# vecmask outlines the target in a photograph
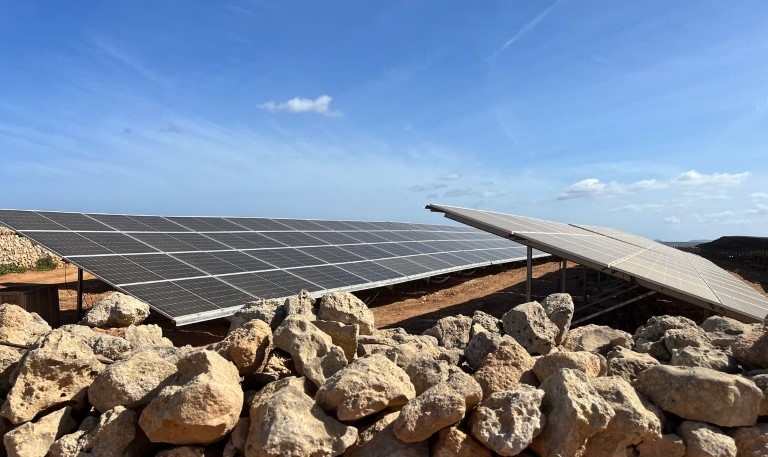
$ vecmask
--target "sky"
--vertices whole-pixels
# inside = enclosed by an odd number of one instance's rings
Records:
[[[141,214],[254,216],[384,220],[443,223],[442,215],[424,210],[427,202],[484,209],[559,221],[603,225],[663,240],[713,239],[723,235],[768,235],[768,1],[531,1],[254,1],[192,2],[183,0],[78,2],[0,0],[0,170],[3,180],[0,208]]]

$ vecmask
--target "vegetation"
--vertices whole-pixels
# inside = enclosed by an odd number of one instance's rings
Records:
[[[16,264],[12,263],[8,263],[4,264],[0,264],[0,275],[3,275],[13,273],[21,273],[27,270],[26,269]]]
[[[56,259],[49,255],[37,260],[34,267],[30,268],[35,271],[49,271],[54,269],[57,267],[57,263]],[[0,275],[15,273],[24,273],[30,269],[26,268],[14,263],[7,263],[3,264],[0,264]]]

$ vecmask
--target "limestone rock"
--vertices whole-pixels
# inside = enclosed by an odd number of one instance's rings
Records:
[[[129,325],[125,330],[124,337],[131,345],[134,350],[148,348],[153,348],[157,346],[173,346],[173,343],[162,335],[162,330],[157,324],[150,324],[146,325]]]
[[[651,402],[663,409],[686,419],[701,421],[727,427],[742,426],[750,426],[755,424],[763,394],[755,384],[744,377],[726,374],[706,368],[696,367],[678,367],[659,365],[650,368],[639,374],[636,386]]]
[[[465,398],[445,383],[441,383],[430,388],[409,402],[400,410],[400,414],[393,424],[393,432],[398,439],[405,442],[416,442],[425,440],[438,431],[444,428],[457,423],[463,419],[466,411],[466,405]]]
[[[409,378],[415,389],[415,394],[418,395],[433,386],[448,379],[451,374],[461,370],[459,368],[443,360],[437,360],[430,358],[418,359],[408,365],[405,369],[405,371]]]
[[[670,353],[671,354],[673,350],[690,347],[703,348],[713,348],[708,334],[698,327],[688,327],[690,328],[676,329],[671,329],[666,331],[663,338],[665,346]]]
[[[548,419],[543,431],[532,441],[531,448],[542,457],[567,456],[579,457],[584,456],[587,440],[607,427],[615,412],[612,406],[602,398],[584,373],[578,370],[562,369],[545,380],[540,387],[545,393],[542,403],[541,411]]]
[[[374,316],[371,310],[359,299],[352,294],[347,292],[331,292],[326,294],[321,298],[318,310],[318,319],[334,321],[346,324],[358,324],[360,327],[360,334],[365,335],[371,335],[375,327]]]
[[[347,364],[347,360],[343,350],[332,343],[332,338],[320,330],[305,317],[300,315],[292,315],[284,320],[274,334],[274,343],[276,347],[291,354],[292,359],[298,372],[311,380],[319,387],[331,376]]]
[[[59,331],[67,332],[71,335],[81,339],[84,343],[90,347],[94,354],[112,360],[117,360],[125,357],[131,352],[133,348],[130,342],[121,336],[117,336],[109,334],[100,333],[87,326],[74,325],[64,325],[58,328]]]
[[[735,319],[723,316],[715,315],[706,319],[700,326],[704,331],[708,333],[734,335],[740,335],[749,331],[750,326]]]
[[[489,314],[479,310],[474,310],[472,317],[472,324],[470,332],[470,338],[474,337],[477,333],[481,333],[482,331],[499,334],[503,331],[503,325],[501,320]]]
[[[511,389],[523,382],[531,384],[537,384],[536,377],[532,370],[535,361],[521,345],[515,339],[510,338],[504,340],[497,350],[490,354],[486,359],[485,363],[473,376],[482,388],[484,398],[488,397],[493,393]]]
[[[438,434],[438,438],[433,447],[431,457],[491,457],[491,451],[482,445],[471,436],[465,433],[456,427],[450,427],[441,430]]]
[[[136,437],[137,414],[131,410],[119,406],[104,413],[96,420],[84,421],[85,427],[81,426],[78,432],[65,436],[55,442],[51,448],[50,457],[97,457],[128,456],[135,455],[130,448]]]
[[[462,315],[449,316],[439,319],[434,326],[422,333],[428,335],[435,337],[438,341],[439,345],[448,349],[458,348],[463,350],[469,341],[470,333],[470,328],[472,324],[472,318]]]
[[[558,327],[559,331],[555,339],[557,345],[561,344],[570,327],[575,308],[571,295],[566,293],[554,293],[546,297],[541,304],[550,320]]]
[[[87,388],[104,367],[96,358],[91,349],[80,339],[66,332],[57,329],[42,338],[38,348],[30,350],[23,356],[18,365],[16,380],[0,410],[1,414],[16,425],[33,419],[40,412],[85,396]]]
[[[131,296],[118,292],[113,292],[95,302],[85,314],[80,323],[91,327],[126,327],[132,324],[137,325],[144,321],[149,315],[150,310],[149,305]]]
[[[139,419],[139,424],[150,441],[184,445],[189,444],[210,444],[224,437],[236,425],[243,403],[243,394],[237,369],[233,364],[212,351],[200,351],[191,353],[177,363],[178,374],[171,384],[163,388],[151,401],[143,411]]]
[[[358,344],[359,328],[358,324],[345,324],[333,321],[329,321],[313,320],[312,323],[322,331],[331,337],[333,344],[337,345],[344,351],[347,361],[350,362],[355,359]]]
[[[639,353],[627,348],[619,346],[614,348],[606,354],[607,364],[607,374],[611,376],[619,376],[630,382],[634,382],[640,372],[652,366],[660,364],[658,360],[648,354]]]
[[[325,413],[304,390],[304,382],[300,377],[277,382],[283,383],[283,387],[261,395],[258,401],[254,402],[250,410],[251,425],[244,451],[247,457],[332,456],[340,455],[357,440],[357,429],[347,426]]]
[[[505,333],[516,340],[531,354],[548,354],[556,344],[556,339],[560,332],[559,327],[548,318],[545,310],[539,303],[534,301],[516,306],[502,316],[502,320]]]
[[[259,371],[266,365],[268,353],[272,343],[272,331],[268,324],[258,319],[253,319],[232,331],[221,341],[213,345],[211,349],[217,352],[226,359],[234,363],[241,374],[246,375]]]
[[[429,443],[425,440],[412,443],[403,442],[394,435],[393,424],[400,414],[398,410],[384,415],[371,425],[360,430],[357,442],[344,453],[344,457],[430,457]]]
[[[737,448],[734,439],[724,434],[718,427],[700,422],[690,421],[683,421],[678,428],[678,432],[680,436],[686,444],[686,457],[737,457]]]
[[[741,335],[737,336],[731,347],[734,356],[739,363],[748,369],[768,369],[768,327],[753,326],[749,331]]]
[[[696,323],[686,317],[663,315],[665,316],[654,316],[648,319],[645,325],[638,328],[634,335],[635,345],[634,349],[638,352],[647,353],[660,361],[665,362],[669,360],[671,355],[667,349],[664,340],[664,335],[668,330],[675,329],[696,328]]]
[[[223,457],[242,457],[244,454],[251,422],[249,417],[243,417],[245,418],[240,418],[233,430],[223,452]]]
[[[289,297],[286,299],[283,305],[285,316],[296,314],[306,315],[311,321],[317,319],[317,306],[314,299],[309,291],[305,290],[301,290],[297,295]]]
[[[629,333],[603,326],[590,324],[569,330],[566,335],[562,343],[563,349],[570,351],[584,351],[602,354],[606,354],[615,347],[619,347],[632,348],[633,342],[632,337]]]
[[[544,395],[544,391],[525,385],[520,385],[513,389],[493,394],[482,402],[472,413],[469,424],[473,436],[486,447],[503,456],[512,456],[517,455],[530,445],[534,438],[540,434],[546,423],[546,417],[541,413],[540,409]]]
[[[268,324],[273,331],[279,327],[286,315],[284,304],[278,300],[274,299],[261,299],[247,303],[244,307],[240,309],[232,316],[229,331],[231,332],[248,322],[254,319],[258,319]]]
[[[661,435],[661,422],[654,412],[646,408],[633,387],[625,380],[616,376],[593,379],[592,385],[600,396],[610,404],[615,413],[605,429],[598,432],[588,440],[585,455],[590,456],[623,456],[629,446],[636,445],[642,442],[660,439]]]
[[[333,412],[339,420],[346,421],[356,420],[380,411],[388,407],[403,405],[416,396],[415,390],[406,372],[382,355],[375,354],[370,356],[358,359],[331,376],[318,390],[315,397],[317,404],[327,412]]]
[[[12,375],[16,368],[25,350],[0,345],[0,396],[5,396],[12,386]]]
[[[465,360],[472,370],[477,370],[482,367],[488,355],[496,350],[501,344],[503,337],[497,333],[487,332],[482,332],[474,335],[469,341],[464,350]]]
[[[703,367],[727,373],[739,373],[740,369],[735,359],[727,353],[714,348],[688,346],[681,349],[673,349],[671,352],[671,358],[669,364],[676,366]]]
[[[162,358],[153,351],[142,351],[134,354],[129,358],[109,365],[95,378],[88,390],[88,397],[90,402],[98,411],[105,412],[117,406],[132,408],[146,405],[153,397],[176,372],[176,366]]]
[[[36,313],[31,313],[16,305],[4,303],[0,305],[0,341],[27,346],[31,345],[52,329],[47,322]]]
[[[761,416],[768,416],[768,372],[764,373],[760,373],[752,375],[748,375],[747,378],[754,382],[759,389],[763,392],[763,398],[761,402],[758,415]]]
[[[3,442],[9,457],[45,457],[54,441],[77,427],[77,423],[71,418],[71,407],[65,407],[44,416],[35,422],[27,422],[5,434],[3,438]]]
[[[768,456],[768,423],[759,423],[752,427],[743,427],[732,429],[728,434],[734,439],[737,449],[737,457],[763,457]]]
[[[595,378],[601,373],[601,361],[599,356],[590,352],[582,351],[576,352],[559,352],[548,354],[537,359],[532,369],[540,382],[542,382],[560,369],[567,368],[579,370],[583,372],[590,378]]]
[[[462,371],[459,370],[449,375],[445,382],[446,385],[462,396],[465,400],[465,406],[467,411],[471,410],[482,401],[483,397],[482,389],[478,382],[470,375]]]
[[[206,448],[201,447],[197,446],[180,446],[158,452],[155,457],[207,457]]]
[[[653,441],[644,441],[635,447],[639,457],[684,457],[686,450],[685,444],[681,438],[675,434],[664,434],[660,439]]]

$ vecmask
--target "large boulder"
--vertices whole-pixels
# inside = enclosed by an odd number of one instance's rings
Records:
[[[440,383],[427,390],[409,402],[400,410],[400,414],[393,424],[393,432],[398,439],[405,442],[416,442],[425,440],[438,431],[461,421],[466,413],[466,398],[446,383]]]
[[[691,328],[673,329],[666,331],[663,338],[665,346],[671,355],[673,350],[691,347],[702,348],[713,348],[710,337],[700,327],[689,327]]]
[[[51,331],[50,325],[36,313],[31,313],[16,305],[4,303],[0,305],[0,341],[21,345],[29,346],[36,342],[42,336]]]
[[[75,429],[78,425],[71,416],[71,407],[66,407],[50,413],[34,422],[27,422],[3,435],[3,442],[9,457],[45,457],[54,441],[63,435]]]
[[[88,345],[96,356],[111,360],[117,360],[128,356],[133,349],[131,343],[123,337],[117,335],[102,333],[89,327],[81,325],[72,324],[60,326],[57,330],[69,333],[71,335],[81,339],[87,345]]]
[[[371,335],[375,327],[374,315],[364,302],[348,292],[331,292],[324,295],[320,301],[317,315],[319,320],[327,320],[334,321],[346,324],[358,324],[360,327],[360,335]]]
[[[590,378],[595,378],[601,374],[601,357],[591,352],[581,351],[576,352],[558,352],[549,354],[538,358],[533,366],[533,370],[540,383],[561,369],[566,368],[579,370],[583,372]]]
[[[572,329],[567,332],[562,344],[563,349],[570,351],[584,351],[598,353],[604,355],[616,347],[632,348],[632,337],[629,333],[609,327],[592,324],[583,326]]]
[[[445,384],[461,395],[465,400],[465,406],[467,411],[471,411],[474,407],[482,401],[483,397],[482,389],[478,382],[470,375],[462,371],[458,371],[449,375],[445,382]]]
[[[471,436],[456,427],[443,428],[438,434],[438,437],[432,449],[431,457],[491,457],[492,454],[490,450],[482,445]]]
[[[154,396],[176,373],[176,366],[152,351],[141,351],[134,354],[129,358],[119,361],[107,366],[94,380],[88,390],[88,397],[91,404],[100,412],[104,412],[118,406],[124,406],[128,408],[134,408],[147,405]]]
[[[650,355],[633,351],[624,347],[619,346],[614,348],[606,354],[607,364],[607,374],[611,376],[619,376],[630,382],[634,382],[638,374],[651,366],[658,365],[659,361]]]
[[[768,416],[768,369],[765,373],[759,372],[754,374],[748,373],[746,377],[755,383],[758,388],[763,392],[763,398],[760,405],[759,412],[759,416]]]
[[[665,333],[669,330],[676,329],[697,328],[695,322],[687,318],[679,316],[662,315],[649,318],[645,325],[639,327],[636,331],[633,338],[635,342],[634,348],[637,352],[646,353],[660,361],[665,362],[669,360],[671,356],[666,346],[664,339]]]
[[[258,319],[253,319],[232,331],[221,341],[212,345],[211,349],[218,353],[235,364],[241,374],[246,375],[260,371],[266,365],[268,352],[272,344],[272,331],[268,324]]]
[[[661,423],[657,415],[658,411],[649,410],[628,381],[616,376],[598,378],[592,381],[592,385],[600,396],[609,403],[615,412],[605,429],[598,432],[588,440],[585,455],[590,456],[625,456],[627,448],[645,441],[654,441],[661,438]]]
[[[294,314],[299,314],[307,316],[309,319],[313,320],[317,318],[317,306],[314,298],[308,290],[301,290],[297,295],[286,298],[286,299],[283,305],[284,311],[286,316]]]
[[[548,354],[556,344],[556,339],[560,333],[559,327],[549,319],[544,308],[536,301],[518,305],[506,313],[502,317],[505,334],[515,339],[531,354]]]
[[[343,350],[338,346],[334,345],[330,336],[320,330],[303,315],[293,315],[286,318],[274,334],[274,343],[276,347],[291,354],[292,359],[298,372],[314,382],[318,387],[325,383],[326,379],[348,364]]]
[[[0,396],[5,396],[12,386],[12,376],[18,365],[18,363],[24,353],[24,350],[12,347],[0,345]]]
[[[472,317],[472,323],[470,331],[470,339],[479,333],[488,332],[497,334],[501,334],[503,331],[503,325],[501,320],[489,314],[479,310],[474,310]]]
[[[469,341],[464,350],[465,359],[470,368],[475,371],[481,368],[489,354],[495,351],[501,344],[503,337],[497,333],[487,332],[481,332],[474,335]]]
[[[768,326],[762,326],[755,325],[748,331],[736,337],[731,347],[733,355],[740,364],[748,369],[768,369]]]
[[[178,376],[155,396],[141,413],[139,424],[144,432],[151,441],[183,445],[190,444],[206,445],[218,441],[231,431],[239,417],[243,402],[243,393],[237,368],[231,363],[213,351],[195,351],[184,358],[177,363]]]
[[[312,323],[322,331],[331,337],[333,344],[339,346],[343,350],[348,362],[351,362],[356,356],[360,327],[356,324],[344,324],[339,322],[331,321],[313,320]]]
[[[713,425],[700,422],[690,421],[683,421],[678,428],[678,433],[686,445],[686,452],[685,457],[737,457],[737,448],[734,439],[723,433],[721,429]]]
[[[587,440],[606,428],[615,414],[613,407],[604,399],[591,384],[586,374],[578,370],[562,369],[545,380],[539,387],[545,392],[541,410],[548,420],[542,432],[532,441],[531,448],[542,457],[585,456]]]
[[[224,449],[222,457],[242,457],[244,454],[251,422],[249,417],[240,418],[230,435],[229,439]]]
[[[131,296],[118,292],[113,292],[95,302],[85,314],[80,323],[91,327],[126,327],[130,325],[137,325],[144,321],[149,315],[150,310],[149,305]]]
[[[267,386],[253,401],[250,408],[251,425],[245,447],[246,457],[331,456],[340,455],[357,440],[357,428],[347,426],[325,413],[306,392],[303,378],[288,378],[273,384],[279,384],[272,387]]]
[[[394,423],[400,414],[399,410],[381,415],[375,423],[360,429],[357,442],[348,448],[344,453],[344,457],[430,457],[430,446],[427,440],[410,443],[399,440],[394,434],[393,429]]]
[[[720,350],[710,347],[699,347],[690,346],[679,349],[672,349],[671,354],[670,365],[678,366],[703,367],[727,373],[738,373],[741,371],[735,359],[730,355]]]
[[[570,327],[575,308],[571,295],[566,293],[554,293],[546,297],[541,304],[550,320],[558,327],[559,331],[555,339],[557,345],[561,344]]]
[[[536,360],[515,340],[511,338],[504,340],[498,348],[486,358],[484,365],[472,375],[483,389],[483,396],[487,398],[493,393],[512,389],[520,383],[537,384],[536,377],[532,370]]]
[[[684,457],[686,450],[685,442],[677,434],[665,434],[659,439],[652,441],[644,441],[636,446],[637,457]]]
[[[436,338],[439,345],[448,349],[458,348],[459,349],[464,349],[470,338],[470,330],[472,323],[472,318],[462,315],[444,317],[438,320],[434,326],[423,332],[423,335],[429,335]]]
[[[96,357],[91,349],[80,339],[66,332],[57,329],[42,338],[37,348],[30,350],[23,356],[18,365],[16,380],[0,410],[0,414],[16,425],[31,420],[41,412],[57,406],[84,399],[88,387],[99,373],[103,370],[104,366]]]
[[[520,385],[511,390],[495,393],[488,397],[475,409],[470,418],[469,425],[472,435],[481,443],[498,454],[504,456],[512,456],[517,455],[529,446],[535,437],[540,434],[546,423],[546,417],[541,413],[540,409],[544,395],[543,391],[527,385]]]
[[[138,456],[131,447],[136,437],[137,414],[132,410],[119,406],[111,410],[107,411],[98,418],[88,416],[76,432],[63,436],[52,445],[50,451],[50,457],[81,457]]]
[[[414,361],[405,367],[405,371],[414,387],[416,396],[433,386],[447,380],[450,375],[462,369],[443,360],[437,360],[430,358],[422,358]]]
[[[728,433],[730,437],[734,439],[737,450],[737,457],[763,457],[768,456],[768,423],[760,423],[752,427],[742,427],[733,429]]]
[[[170,347],[174,344],[168,339],[163,337],[162,330],[157,324],[147,324],[143,325],[130,325],[124,329],[124,337],[131,345],[134,350],[147,349],[159,347]]]
[[[705,422],[727,427],[750,426],[756,423],[763,393],[755,384],[744,377],[722,373],[711,369],[698,367],[679,367],[659,365],[648,368],[639,374],[635,387],[653,403],[662,409],[686,419]]]
[[[739,321],[735,319],[719,315],[715,315],[704,320],[700,326],[705,332],[717,335],[718,334],[722,334],[734,336],[742,334],[750,330],[750,325]]]
[[[403,405],[416,396],[415,390],[406,372],[382,355],[375,354],[354,361],[333,375],[320,387],[315,396],[317,404],[327,412],[333,412],[339,420],[346,421],[356,420],[378,412],[386,408]]]
[[[286,315],[284,303],[276,299],[260,299],[248,303],[234,314],[231,318],[229,333],[254,319],[258,319],[268,324],[273,331],[279,327]]]

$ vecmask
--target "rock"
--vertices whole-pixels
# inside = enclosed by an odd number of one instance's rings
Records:
[[[587,441],[585,456],[624,456],[628,447],[643,442],[661,439],[661,422],[654,412],[646,408],[633,387],[625,380],[616,376],[593,379],[592,385],[600,396],[610,404],[615,413],[604,430],[599,431]]]
[[[729,432],[729,436],[734,439],[737,450],[737,457],[763,457],[768,456],[768,423],[759,423],[752,427],[742,427],[733,429]]]
[[[474,335],[469,341],[464,350],[465,359],[470,368],[475,371],[482,367],[488,355],[496,350],[501,344],[502,340],[502,336],[496,333],[488,332],[482,332]]]
[[[128,408],[134,408],[146,405],[166,383],[171,381],[171,377],[176,374],[176,366],[162,358],[153,351],[143,351],[133,354],[130,358],[110,364],[96,377],[88,390],[88,400],[99,412],[104,412],[118,406],[124,406]]]
[[[254,319],[258,319],[268,324],[273,331],[279,327],[286,315],[284,304],[276,299],[260,299],[248,303],[234,314],[231,318],[229,333],[248,322]]]
[[[479,310],[474,310],[472,317],[472,324],[470,332],[470,339],[475,336],[475,335],[484,331],[497,334],[501,334],[503,330],[503,325],[501,320],[489,314]]]
[[[603,399],[582,371],[568,369],[562,369],[545,380],[539,387],[545,392],[541,410],[548,420],[542,432],[533,441],[530,447],[542,457],[567,456],[579,457],[584,456],[587,440],[607,427],[615,412],[611,405]]]
[[[163,337],[161,328],[155,324],[151,324],[147,325],[129,325],[125,330],[125,338],[131,345],[134,350],[153,348],[157,346],[173,346],[173,343],[168,339]]]
[[[0,396],[5,396],[12,386],[12,375],[16,369],[21,358],[25,351],[23,350],[12,347],[0,345]]]
[[[274,381],[288,377],[298,375],[298,371],[295,368],[293,361],[288,353],[278,349],[273,349],[268,356],[266,365],[260,373],[254,374],[251,378],[256,382],[262,384],[267,384]]]
[[[205,448],[197,446],[183,446],[179,447],[176,447],[158,452],[155,457],[205,457],[208,455]]]
[[[72,434],[64,436],[53,444],[50,450],[50,457],[80,457],[91,456],[95,457],[128,456],[134,455],[130,448],[136,437],[137,414],[133,411],[119,406],[111,410],[107,411],[98,418],[91,421],[85,421],[78,431]]]
[[[0,341],[27,346],[34,344],[39,338],[51,331],[51,328],[45,320],[40,317],[37,313],[31,313],[16,305],[4,303],[0,305]]]
[[[532,370],[535,361],[521,345],[515,339],[510,338],[504,340],[497,350],[490,354],[486,359],[485,363],[473,376],[482,388],[484,398],[489,397],[493,393],[512,389],[520,383],[537,384],[536,377]]]
[[[741,335],[737,336],[731,347],[734,358],[743,366],[748,369],[764,369],[768,368],[768,332],[767,327],[754,326],[748,331]]]
[[[325,413],[304,390],[304,380],[300,378],[289,378],[278,382],[283,384],[282,388],[275,387],[273,392],[266,393],[253,403],[250,409],[251,425],[244,451],[247,457],[286,456],[333,456],[340,455],[357,440],[357,429],[347,426]]]
[[[341,348],[346,356],[347,362],[351,362],[355,358],[357,350],[359,331],[359,326],[356,324],[350,324],[348,325],[333,321],[325,321],[315,320],[311,322],[322,331],[331,337],[333,343]]]
[[[546,417],[541,413],[540,409],[544,395],[544,391],[525,385],[520,385],[511,390],[495,393],[488,397],[474,410],[469,421],[472,435],[481,443],[496,453],[505,456],[512,456],[517,455],[529,446],[535,437],[540,434],[546,423]]]
[[[465,398],[445,383],[441,383],[430,388],[409,402],[400,410],[400,414],[393,424],[393,432],[398,439],[405,442],[416,442],[425,440],[438,431],[444,428],[457,423],[463,419],[466,411],[466,405]]]
[[[439,345],[448,349],[458,348],[463,350],[469,341],[470,333],[470,328],[472,324],[472,318],[462,315],[449,316],[439,319],[434,326],[422,333],[428,335],[435,337],[438,341]]]
[[[607,364],[607,375],[614,376],[619,376],[630,382],[634,382],[640,372],[652,366],[659,364],[659,361],[648,354],[639,353],[624,347],[619,346],[614,348],[606,354]]]
[[[315,397],[317,404],[327,412],[334,413],[339,420],[346,421],[356,420],[375,413],[389,407],[403,405],[416,396],[415,390],[406,372],[382,355],[375,354],[370,356],[358,359],[340,370],[328,379],[318,390]]]
[[[469,435],[465,433],[456,427],[451,427],[440,430],[438,438],[433,447],[431,457],[491,457],[492,453]]]
[[[558,327],[559,331],[555,339],[555,344],[561,345],[564,338],[570,327],[575,308],[571,295],[566,293],[554,293],[546,297],[541,304],[550,320]]]
[[[294,314],[299,314],[307,316],[311,320],[317,319],[317,307],[314,299],[309,291],[305,290],[301,290],[297,295],[287,298],[283,304],[283,308],[286,316]]]
[[[754,382],[759,389],[763,392],[763,398],[761,402],[758,415],[761,416],[768,416],[768,373],[764,373],[760,374],[750,375],[746,377]]]
[[[709,333],[733,335],[740,335],[749,331],[750,326],[739,321],[738,320],[723,316],[715,315],[706,319],[700,326],[705,332]]]
[[[447,349],[440,347],[439,349],[439,353],[436,358],[439,360],[443,360],[455,366],[459,366],[463,363],[464,359],[464,354],[462,349],[458,348]]]
[[[638,457],[684,457],[686,450],[685,444],[681,438],[675,434],[664,434],[660,439],[653,441],[644,441],[635,447],[638,452]]]
[[[429,443],[425,440],[412,443],[407,443],[397,439],[393,432],[393,423],[400,415],[399,410],[381,416],[376,422],[360,431],[357,442],[344,452],[344,457],[430,457]]]
[[[447,380],[451,374],[461,370],[457,367],[443,360],[437,360],[428,358],[418,359],[405,367],[405,371],[409,378],[415,389],[415,394],[418,395],[435,385]]]
[[[42,338],[37,348],[29,350],[22,358],[18,364],[16,380],[0,410],[0,414],[16,424],[31,420],[42,411],[84,398],[88,387],[105,366],[96,359],[91,349],[80,339],[66,332],[57,329]]]
[[[131,296],[118,292],[113,292],[95,302],[85,314],[79,324],[94,327],[126,327],[130,325],[137,325],[144,321],[149,315],[150,310],[149,305]]]
[[[292,315],[284,320],[274,334],[274,343],[276,347],[291,354],[292,359],[298,372],[311,380],[319,387],[332,375],[348,364],[343,350],[332,343],[332,338],[313,325],[306,317],[299,315]]]
[[[660,361],[665,362],[669,360],[671,355],[667,349],[664,340],[664,336],[667,331],[671,329],[696,328],[696,323],[686,317],[663,315],[665,316],[654,316],[648,319],[645,325],[638,328],[634,335],[635,345],[634,349],[638,352],[647,353]]]
[[[321,298],[318,310],[318,319],[323,320],[335,321],[345,324],[358,324],[360,328],[360,335],[371,335],[375,327],[374,316],[366,304],[352,294],[347,292],[331,292],[326,294]]]
[[[591,324],[572,329],[567,332],[562,344],[563,349],[574,352],[577,351],[586,351],[605,355],[611,350],[616,347],[623,347],[631,349],[633,344],[632,336],[628,333],[605,326]]]
[[[734,439],[724,434],[718,427],[700,422],[690,421],[683,421],[678,428],[678,433],[686,445],[686,452],[685,457],[737,457],[737,448]]]
[[[671,354],[673,350],[690,347],[705,348],[713,348],[708,334],[698,327],[689,327],[691,328],[675,329],[671,329],[665,332],[663,339],[668,352]]]
[[[703,367],[727,373],[739,373],[740,369],[735,359],[722,351],[712,348],[688,346],[681,349],[673,349],[671,352],[671,358],[669,364],[676,366]]]
[[[653,403],[662,409],[686,419],[701,421],[728,427],[755,425],[763,394],[754,383],[740,376],[726,374],[706,368],[694,367],[678,367],[660,365],[649,368],[639,374],[635,387]]]
[[[128,356],[133,348],[130,342],[122,337],[109,334],[100,333],[86,326],[80,325],[62,325],[58,330],[66,332],[73,336],[81,339],[84,343],[90,347],[94,354],[112,360],[118,360]]]
[[[237,368],[231,363],[213,351],[197,351],[190,354],[177,363],[178,376],[152,399],[140,415],[139,424],[150,441],[184,445],[191,444],[205,445],[218,441],[231,431],[238,419],[243,403],[243,393]]]
[[[27,422],[14,429],[7,432],[2,439],[9,457],[45,457],[54,441],[77,427],[77,423],[71,418],[71,407],[65,407],[44,416],[35,422]]]
[[[229,441],[227,443],[223,452],[223,457],[242,457],[244,454],[251,422],[249,417],[240,418],[230,435]]]
[[[560,369],[565,368],[575,369],[583,372],[590,378],[595,378],[601,373],[601,361],[599,356],[590,352],[581,351],[577,352],[560,352],[548,354],[537,359],[533,367],[533,370],[540,383]]]
[[[446,385],[451,388],[464,398],[466,410],[469,411],[482,401],[483,397],[482,389],[478,382],[470,375],[460,370],[449,375],[445,382]]]
[[[539,303],[534,301],[516,306],[502,316],[502,320],[505,333],[516,340],[531,354],[548,354],[556,344],[556,339],[560,332],[558,326],[549,319],[544,309]]]
[[[221,341],[210,347],[226,359],[234,363],[241,374],[246,375],[261,371],[266,364],[268,353],[272,343],[272,331],[268,324],[258,319],[253,319],[232,331]]]

